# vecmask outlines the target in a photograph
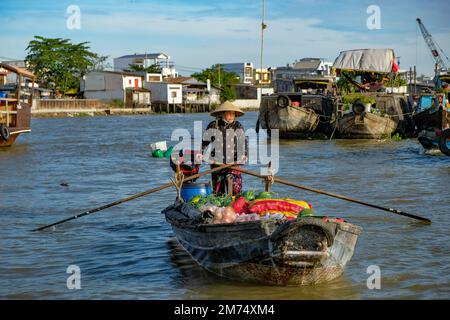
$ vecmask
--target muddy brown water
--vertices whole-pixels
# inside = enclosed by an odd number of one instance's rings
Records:
[[[208,114],[184,115],[127,116],[33,119],[31,134],[21,136],[11,149],[0,150],[0,209],[2,220],[0,231],[0,298],[15,299],[282,299],[450,299],[450,239],[449,232],[450,196],[450,158],[438,155],[424,155],[416,141],[384,142],[354,140],[314,141],[280,141],[280,176],[302,184],[428,217],[433,220],[433,225],[425,226],[410,219],[355,204],[278,185],[273,186],[276,192],[311,202],[319,215],[340,216],[363,228],[354,255],[343,276],[330,283],[308,287],[273,287],[223,280],[200,269],[175,242],[172,231],[160,211],[174,199],[174,189],[168,189],[57,227],[53,232],[34,233],[29,230],[167,182],[172,172],[166,160],[151,158],[149,146],[153,141],[169,140],[173,129],[178,126],[192,131],[193,121],[210,121]],[[69,265],[78,265],[81,271],[81,290],[68,290],[66,283],[69,274],[65,272]],[[377,265],[381,271],[381,290],[367,288],[367,267]],[[246,129],[255,125],[256,113],[250,112],[241,119]],[[244,177],[245,189],[261,188],[262,184],[255,178]]]

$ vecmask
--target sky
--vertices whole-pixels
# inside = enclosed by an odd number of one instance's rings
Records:
[[[0,60],[10,60],[23,59],[26,55],[27,43],[36,36],[69,38],[74,42],[89,42],[92,51],[108,56],[112,65],[112,58],[128,54],[164,52],[170,55],[179,73],[187,75],[217,63],[252,62],[259,68],[260,63],[262,0],[189,0],[101,0],[97,1],[77,0],[0,0],[0,16],[2,27],[0,47]],[[405,70],[416,64],[419,74],[433,75],[434,61],[417,26],[416,18],[420,17],[428,30],[445,53],[450,57],[450,1],[434,0],[420,1],[412,0],[345,0],[341,1],[323,0],[266,0],[266,28],[264,34],[263,67],[283,66],[305,57],[318,57],[333,62],[341,51],[362,48],[392,48],[400,61],[400,68]],[[72,4],[80,8],[80,29],[68,29],[67,21],[72,15],[66,11]],[[380,10],[380,29],[367,28],[367,19],[371,21],[372,11],[367,12],[370,5],[376,5]]]

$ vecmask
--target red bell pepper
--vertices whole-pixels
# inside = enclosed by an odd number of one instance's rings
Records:
[[[249,210],[250,208],[250,212],[259,214],[270,210],[284,212],[290,212],[297,213],[299,212],[304,208],[302,207],[286,201],[281,200],[267,199],[268,200],[264,200],[256,202],[250,205]]]
[[[245,197],[241,196],[243,197],[239,197],[233,204],[233,207],[236,213],[247,213],[248,211],[248,205],[246,201],[245,202]]]

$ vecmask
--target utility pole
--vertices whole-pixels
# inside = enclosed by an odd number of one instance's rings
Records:
[[[221,66],[219,62],[218,67],[218,81],[219,89],[221,89]]]
[[[261,41],[260,60],[260,75],[259,84],[260,98],[261,96],[260,101],[262,101],[262,91],[263,63],[263,58],[264,38],[264,30],[265,30],[267,26],[265,23],[265,0],[262,0],[262,13],[261,32]],[[257,93],[257,97],[258,99],[258,95]]]

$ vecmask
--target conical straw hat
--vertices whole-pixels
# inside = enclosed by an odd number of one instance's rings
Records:
[[[211,111],[211,116],[216,116],[220,114],[221,113],[229,111],[235,112],[237,118],[244,115],[244,112],[239,108],[235,106],[235,105],[228,101],[226,101],[223,103],[216,109],[212,112]]]

